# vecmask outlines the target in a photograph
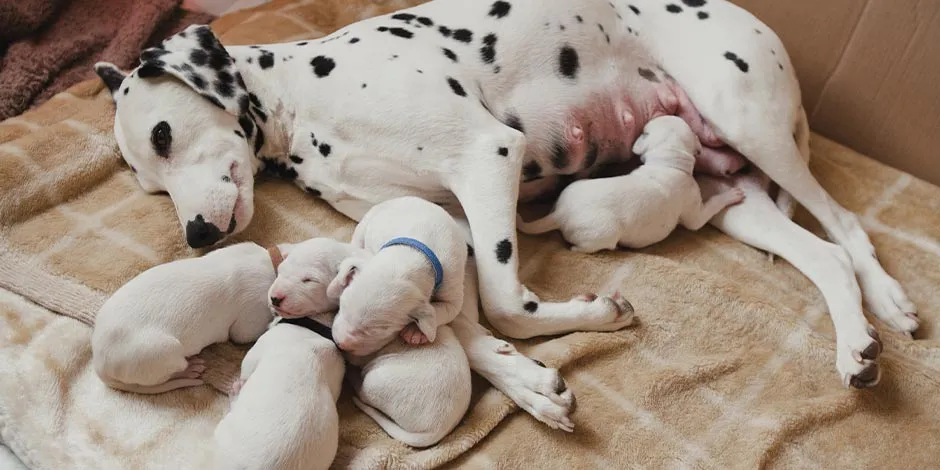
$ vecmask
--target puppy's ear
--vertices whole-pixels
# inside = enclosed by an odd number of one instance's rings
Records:
[[[344,260],[340,263],[338,274],[330,283],[327,289],[327,296],[331,298],[338,298],[353,279],[361,266],[362,260],[358,258],[351,257]]]
[[[437,325],[435,310],[429,302],[424,302],[417,307],[410,315],[420,330],[431,343],[436,339]]]
[[[645,131],[637,138],[632,148],[632,152],[637,155],[641,155],[645,153],[648,149],[647,141],[648,135]]]
[[[127,75],[116,66],[108,62],[99,62],[94,65],[94,69],[96,73],[103,81],[113,96],[120,86]]]

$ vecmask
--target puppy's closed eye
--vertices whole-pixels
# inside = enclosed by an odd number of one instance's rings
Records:
[[[303,280],[302,278],[302,283],[308,283],[313,282],[313,279],[311,278],[304,278]]]

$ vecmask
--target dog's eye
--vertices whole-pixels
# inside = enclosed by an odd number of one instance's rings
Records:
[[[165,158],[169,158],[169,153],[172,141],[171,128],[169,124],[165,121],[161,121],[153,127],[151,135],[151,142],[154,149],[155,153]]]
[[[308,283],[313,282],[313,279],[309,278],[304,278],[303,280],[302,278],[302,283]]]

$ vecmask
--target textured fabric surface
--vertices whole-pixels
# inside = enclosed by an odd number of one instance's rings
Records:
[[[17,115],[29,107],[40,104],[53,95],[80,81],[93,78],[92,64],[101,60],[114,62],[121,67],[132,67],[142,48],[153,40],[157,41],[193,23],[206,23],[215,17],[209,15],[184,11],[178,8],[181,0],[0,0],[0,120]]]
[[[821,296],[808,280],[784,261],[768,262],[766,256],[707,227],[695,234],[681,229],[662,243],[648,249],[587,256],[569,252],[558,235],[520,236],[521,277],[542,299],[563,299],[582,292],[619,288],[637,309],[638,325],[615,333],[581,333],[514,343],[527,354],[561,370],[578,397],[574,435],[548,430],[479,379],[470,411],[455,431],[437,446],[417,451],[391,440],[343,394],[338,468],[703,468],[931,468],[940,452],[940,344],[936,341],[940,303],[940,189],[886,167],[826,139],[814,135],[812,170],[838,201],[859,213],[888,272],[897,277],[919,307],[923,324],[918,341],[901,337],[873,318],[885,345],[882,383],[872,390],[844,390],[836,373],[833,331]],[[158,263],[201,254],[186,247],[170,199],[142,193],[120,158],[111,130],[114,109],[101,82],[79,84],[25,115],[0,123],[0,382],[0,438],[32,468],[191,468],[227,407],[227,398],[217,391],[229,385],[245,349],[227,345],[212,346],[204,354],[209,364],[208,386],[147,397],[108,390],[90,370],[89,326],[100,303],[129,278]],[[320,0],[309,3],[280,1],[218,19],[213,27],[227,45],[315,38],[358,19],[404,7],[417,1]],[[296,241],[317,235],[349,240],[352,222],[287,182],[261,179],[256,186],[256,215],[249,228],[232,242],[251,240],[263,245]],[[800,212],[796,221],[820,234],[817,224]]]

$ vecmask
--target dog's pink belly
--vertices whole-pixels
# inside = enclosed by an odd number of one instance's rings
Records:
[[[663,77],[656,82],[650,82],[638,92],[629,94],[618,91],[595,94],[584,103],[569,110],[554,142],[548,150],[528,150],[522,172],[521,200],[530,200],[557,190],[558,175],[573,175],[576,179],[592,176],[601,165],[625,162],[633,158],[632,145],[650,119],[666,115],[676,115],[685,120],[703,144],[703,150],[696,160],[696,171],[719,176],[734,174],[746,165],[746,159],[723,142],[701,116],[684,91],[670,78]],[[570,181],[571,176],[560,179]]]

